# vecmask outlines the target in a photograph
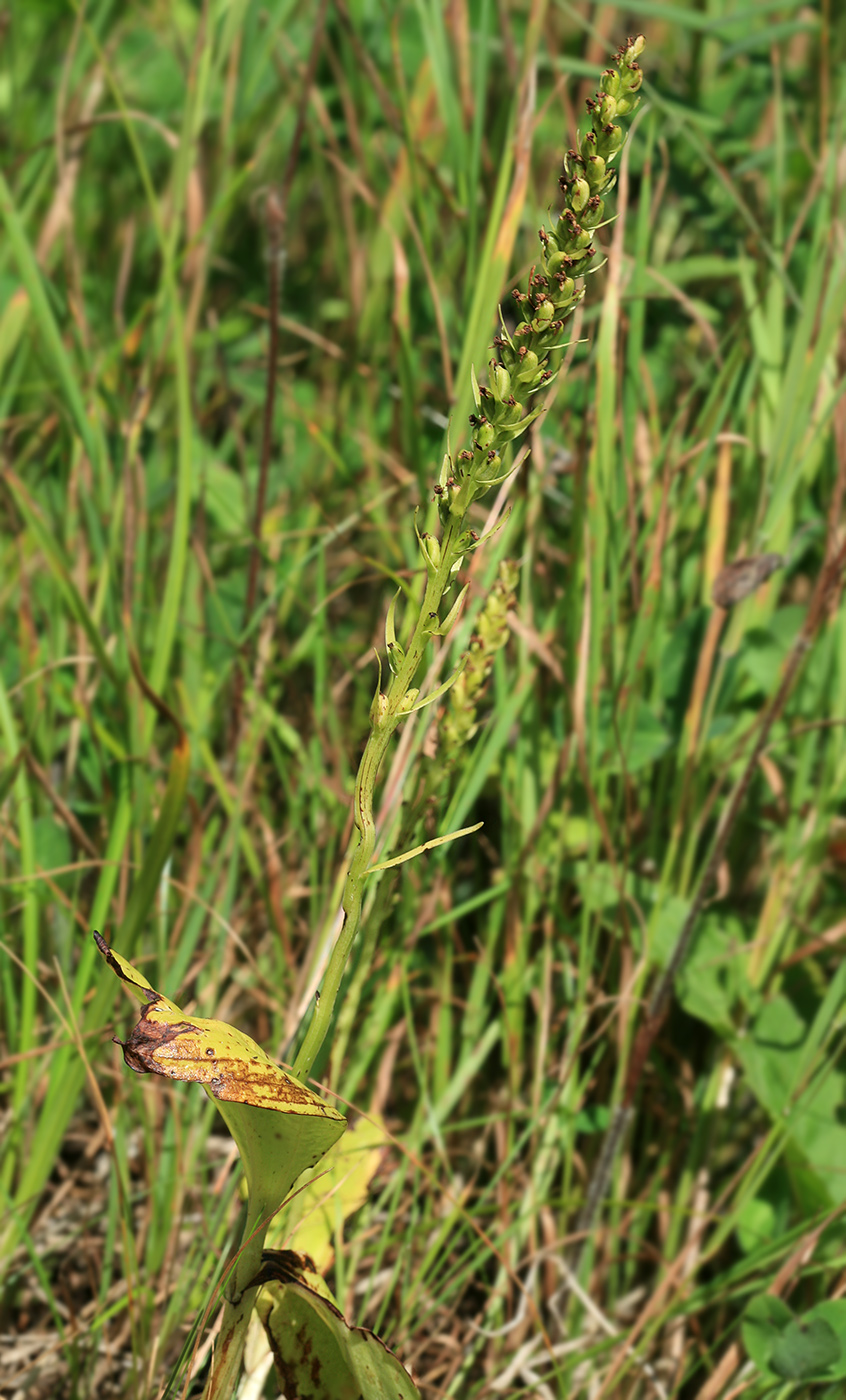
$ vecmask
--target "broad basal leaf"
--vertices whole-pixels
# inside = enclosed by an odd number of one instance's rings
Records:
[[[95,934],[96,944],[111,968],[142,1005],[141,1018],[122,1047],[126,1064],[137,1073],[155,1073],[172,1079],[199,1083],[216,1103],[240,1151],[246,1176],[253,1223],[277,1210],[304,1169],[314,1166],[344,1131],[344,1117],[291,1075],[279,1068],[251,1038],[223,1021],[186,1016],[176,1004],[155,991],[143,975]]]
[[[287,1251],[264,1251],[262,1267],[254,1283],[268,1284],[258,1299],[257,1309],[266,1328],[283,1393],[298,1400],[420,1400],[419,1391],[396,1356],[374,1334],[365,1329],[349,1327],[342,1314],[327,1296],[323,1280],[311,1270],[309,1258]]]

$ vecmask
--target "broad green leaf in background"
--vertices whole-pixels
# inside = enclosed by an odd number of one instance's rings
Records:
[[[823,1303],[801,1316],[796,1316],[782,1300],[772,1295],[762,1295],[752,1300],[747,1308],[742,1325],[742,1338],[750,1358],[764,1375],[790,1381],[820,1382],[846,1379],[846,1300],[836,1300]]]
[[[769,1368],[769,1360],[776,1341],[793,1319],[793,1315],[789,1307],[780,1299],[771,1295],[765,1294],[752,1300],[745,1312],[741,1330],[744,1345],[751,1359],[760,1370],[766,1373]]]
[[[799,1000],[782,993],[764,1005],[745,1036],[738,1041],[737,1053],[754,1094],[775,1120],[784,1123],[790,1139],[788,1159],[804,1169],[795,1173],[794,1186],[809,1207],[812,1197],[818,1204],[820,1187],[830,1202],[840,1204],[846,1197],[846,1129],[839,1118],[846,1091],[846,1075],[836,1056],[819,1048],[842,998],[846,965],[834,979],[823,1002],[810,1020]]]
[[[778,1375],[786,1379],[797,1380],[809,1379],[817,1376],[830,1377],[831,1368],[841,1357],[841,1344],[830,1324],[820,1317],[804,1319],[794,1318],[774,1343],[770,1358],[770,1367]]]

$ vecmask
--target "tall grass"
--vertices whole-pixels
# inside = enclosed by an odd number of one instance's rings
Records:
[[[279,1059],[293,1064],[336,927],[352,794],[392,595],[418,599],[422,577],[411,517],[424,528],[441,459],[472,411],[470,366],[484,366],[512,285],[530,266],[583,101],[627,29],[648,33],[648,77],[596,275],[524,464],[474,525],[502,527],[468,564],[466,613],[428,677],[433,686],[465,653],[504,560],[520,566],[508,645],[497,653],[473,740],[442,763],[448,718],[427,709],[407,722],[379,787],[377,860],[480,820],[482,832],[368,880],[360,945],[314,1078],[386,1129],[366,1204],[336,1231],[332,1286],[348,1317],[383,1334],[417,1375],[423,1395],[760,1396],[773,1388],[748,1362],[738,1327],[748,1300],[771,1289],[799,1312],[844,1290],[843,937],[846,651],[839,568],[845,462],[844,19],[837,6],[502,4],[231,4],[45,4],[13,6],[1,58],[0,409],[3,438],[0,670],[4,1287],[0,1388],[60,1396],[157,1395],[208,1359],[209,1331],[193,1334],[238,1235],[236,1165],[210,1105],[123,1073],[109,1039],[126,1021],[89,936],[99,927],[185,1010],[238,1022]],[[275,190],[286,197],[270,454],[258,528]],[[770,550],[787,564],[727,615],[710,600],[723,565]]]

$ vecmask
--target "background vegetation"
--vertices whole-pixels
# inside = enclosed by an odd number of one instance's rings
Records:
[[[378,1329],[416,1373],[424,1396],[725,1396],[773,1389],[748,1363],[738,1324],[748,1301],[770,1290],[799,1312],[846,1291],[845,937],[846,623],[836,562],[846,464],[845,15],[839,5],[767,0],[616,6],[579,0],[395,0],[145,2],[20,0],[2,11],[0,322],[0,628],[3,1305],[0,1392],[23,1398],[159,1395],[237,1237],[237,1163],[213,1106],[189,1091],[129,1076],[110,1040],[129,1015],[89,936],[99,927],[186,1011],[231,1020],[290,1063],[335,922],[352,795],[391,595],[422,589],[413,511],[425,520],[446,440],[463,446],[473,363],[481,371],[510,287],[530,269],[584,99],[626,33],[646,33],[645,86],[596,274],[523,468],[477,515],[509,518],[467,567],[468,606],[436,663],[443,674],[467,646],[502,559],[519,564],[519,582],[475,735],[446,765],[437,706],[405,724],[380,789],[382,856],[479,820],[484,829],[374,880],[364,927],[376,960],[359,962],[316,1079],[388,1129],[363,1207],[335,1232],[332,1285],[350,1320]],[[766,741],[722,850],[664,1023],[648,1014],[764,716]],[[788,564],[729,615],[711,606],[710,588],[723,563],[768,549]],[[269,469],[260,499],[270,268],[283,271]],[[635,1112],[609,1173],[600,1169],[608,1127],[629,1093]],[[175,726],[145,697],[136,669],[185,728],[188,771]],[[790,656],[803,663],[779,713],[771,708]]]

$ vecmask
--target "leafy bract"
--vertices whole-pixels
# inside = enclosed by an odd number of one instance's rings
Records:
[[[217,1105],[239,1149],[244,1167],[253,1224],[276,1211],[302,1172],[315,1164],[344,1132],[344,1116],[273,1062],[252,1038],[223,1021],[186,1016],[177,1005],[157,992],[142,974],[95,933],[96,944],[111,968],[142,1005],[141,1017],[122,1047],[126,1064],[137,1073],[155,1073],[172,1079],[199,1083]]]

